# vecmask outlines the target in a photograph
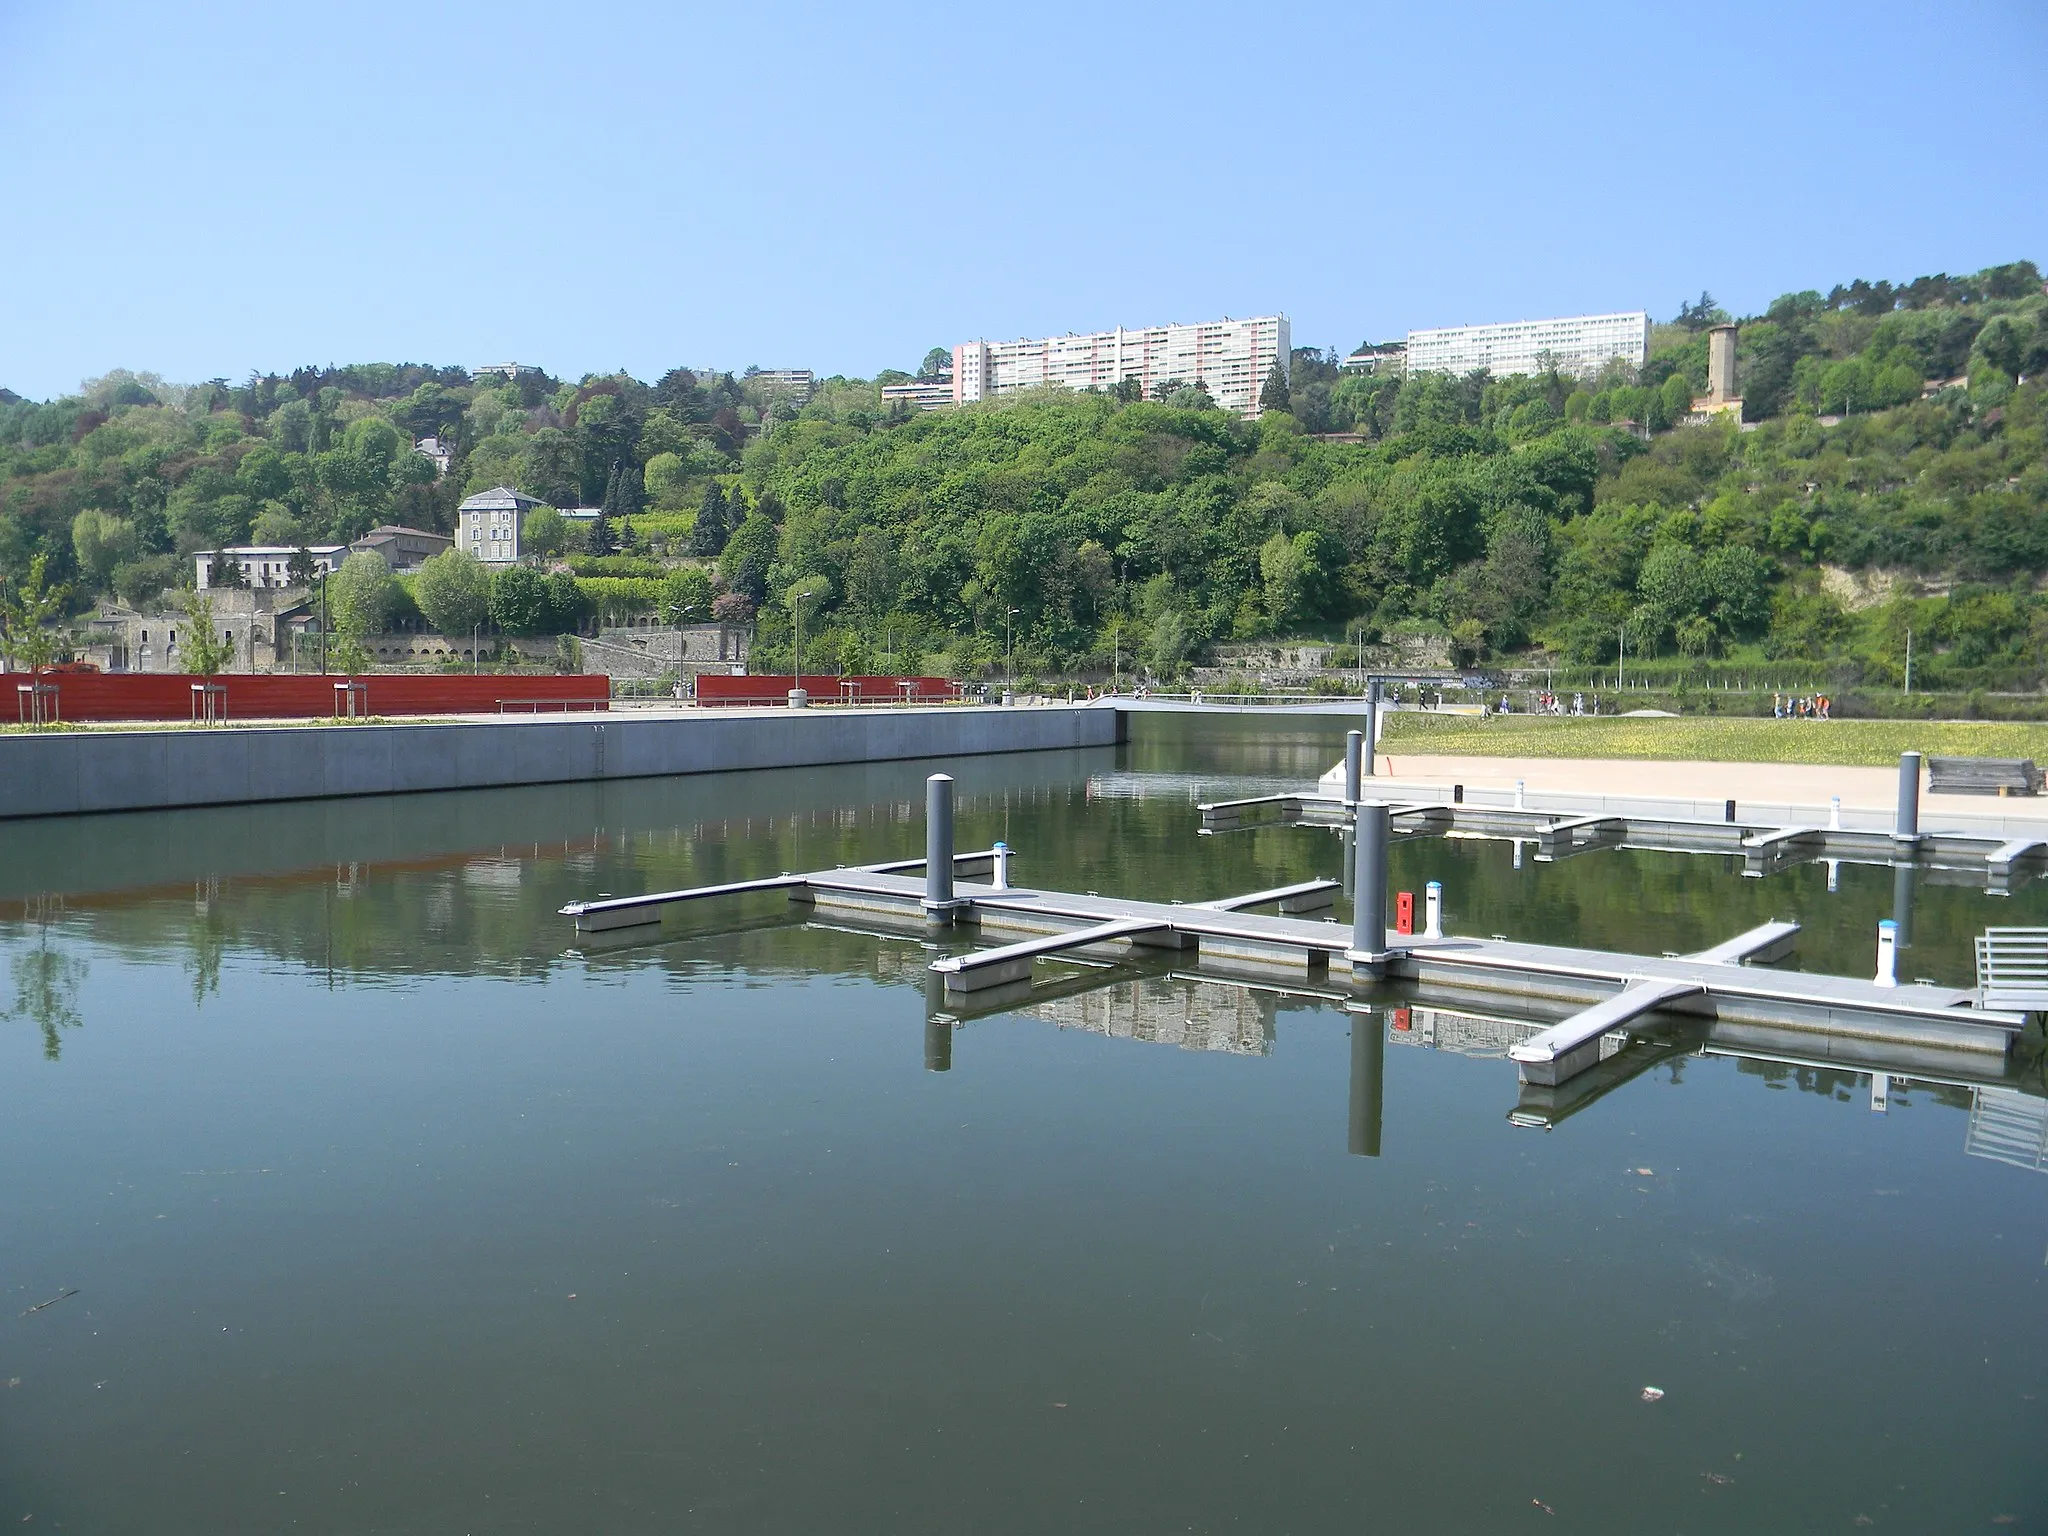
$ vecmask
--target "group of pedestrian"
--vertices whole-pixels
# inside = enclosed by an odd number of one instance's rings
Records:
[[[1831,718],[1831,699],[1827,695],[1817,693],[1813,695],[1801,696],[1774,694],[1774,719],[1818,719],[1825,720]]]

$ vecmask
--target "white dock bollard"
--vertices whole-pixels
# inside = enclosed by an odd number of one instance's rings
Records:
[[[1515,793],[1514,808],[1518,810],[1525,809],[1525,781],[1518,778],[1515,782]]]
[[[1838,831],[1841,827],[1841,799],[1838,795],[1831,798],[1829,829]]]
[[[1885,919],[1878,923],[1875,985],[1887,988],[1896,987],[1897,943],[1898,925],[1895,920]]]
[[[1425,896],[1425,928],[1423,937],[1433,939],[1443,938],[1442,919],[1442,887],[1440,882],[1432,880],[1427,882]]]
[[[1010,890],[1009,865],[1011,850],[1005,841],[997,841],[993,846],[993,890]]]

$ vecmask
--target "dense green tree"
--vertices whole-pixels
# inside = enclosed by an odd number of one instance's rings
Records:
[[[706,486],[691,536],[690,553],[702,557],[716,557],[723,552],[731,530],[725,492],[714,482]]]
[[[571,537],[570,525],[554,507],[544,506],[526,511],[521,522],[521,551],[541,559],[549,559],[562,555],[568,547]]]
[[[747,515],[730,537],[721,555],[720,571],[729,589],[742,595],[758,607],[766,598],[770,570],[778,550],[775,525],[766,517],[755,511]]]
[[[186,674],[214,676],[233,663],[234,646],[221,629],[211,600],[196,590],[187,594],[185,605],[185,638],[178,648],[181,665]]]
[[[17,578],[0,584],[0,653],[35,673],[55,659],[57,641],[50,625],[65,612],[71,594],[68,586],[49,580],[50,557],[40,553],[28,558],[25,571]]]
[[[527,566],[513,566],[494,572],[490,584],[489,615],[492,623],[507,633],[519,636],[532,636],[544,632],[552,615],[547,577]]]
[[[673,571],[663,583],[661,602],[661,616],[666,623],[708,623],[713,619],[712,607],[715,594],[711,578],[702,570],[693,566]]]
[[[105,590],[110,586],[115,569],[137,557],[141,548],[134,526],[126,520],[99,509],[87,509],[77,514],[72,523],[72,540],[78,568],[83,579],[89,582],[92,590]]]
[[[401,602],[401,589],[383,557],[368,551],[358,551],[349,555],[325,583],[327,608],[333,628],[346,637],[359,642],[384,631]]]
[[[1268,374],[1261,391],[1259,403],[1262,410],[1284,412],[1290,412],[1292,404],[1288,378],[1277,361]]]
[[[430,625],[440,633],[452,636],[467,634],[490,618],[491,576],[482,563],[462,549],[448,549],[430,558],[423,564],[413,580],[413,599]]]

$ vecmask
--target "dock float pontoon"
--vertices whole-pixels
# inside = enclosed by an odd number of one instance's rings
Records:
[[[1649,956],[1506,940],[1400,933],[1386,927],[1386,847],[1405,808],[1366,800],[1351,804],[1353,920],[1349,927],[1309,915],[1332,907],[1339,882],[1319,880],[1189,904],[1016,887],[1009,880],[1010,851],[1003,845],[963,855],[953,852],[952,778],[937,774],[928,779],[926,857],[575,903],[561,909],[585,932],[656,923],[670,906],[711,898],[782,890],[790,901],[938,931],[964,926],[1022,935],[1015,941],[931,961],[930,973],[947,999],[1029,986],[1036,961],[1050,957],[1115,958],[1134,948],[1197,952],[1201,966],[1307,979],[1347,972],[1352,987],[1399,981],[1454,992],[1505,995],[1582,1010],[1519,1044],[1511,1054],[1529,1085],[1556,1086],[1597,1064],[1601,1038],[1651,1014],[1689,1016],[1790,1032],[2004,1058],[2034,1011],[2048,1008],[2048,991],[2008,988],[1993,998],[1976,989],[1764,969],[1795,943],[1798,924],[1774,921],[1690,956]],[[1553,829],[1560,840],[1603,835],[1614,817],[1584,817]],[[2037,990],[2048,982],[2031,971],[2024,981]],[[1775,829],[1807,836],[1813,828]]]

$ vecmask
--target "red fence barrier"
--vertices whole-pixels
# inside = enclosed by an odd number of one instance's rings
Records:
[[[957,686],[945,678],[928,677],[806,675],[801,677],[761,675],[740,676],[700,674],[696,681],[696,695],[699,705],[786,705],[789,690],[801,685],[814,703],[854,702],[860,703],[948,701],[957,696]]]
[[[42,690],[56,689],[56,718],[66,722],[188,720],[198,717],[195,688],[205,687],[219,716],[229,720],[323,717],[349,712],[348,692],[354,689],[356,714],[400,715],[601,710],[609,708],[609,679],[603,675],[364,674],[353,678],[337,674],[222,674],[205,678],[184,674],[45,674],[39,679]],[[22,698],[32,679],[25,673],[0,674],[0,689]]]

